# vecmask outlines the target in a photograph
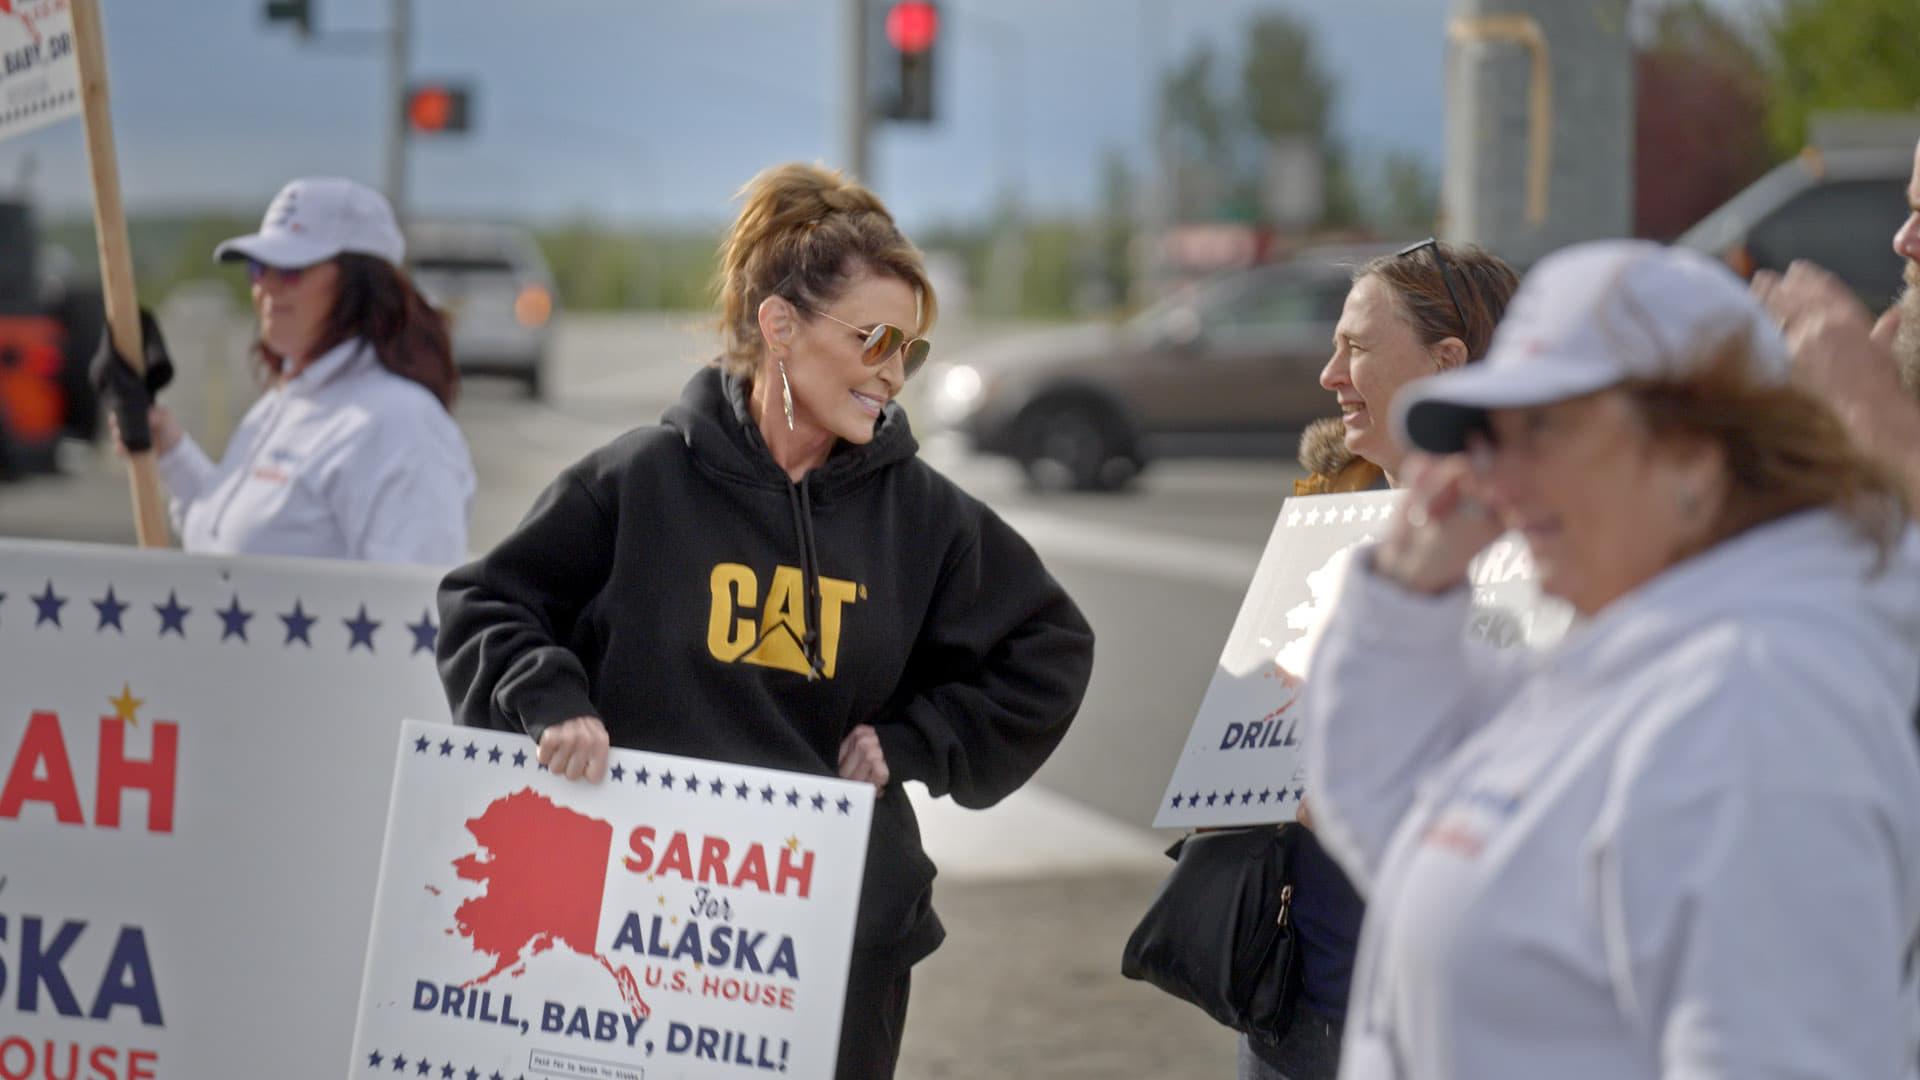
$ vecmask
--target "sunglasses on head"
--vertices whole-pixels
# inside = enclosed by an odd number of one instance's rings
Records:
[[[1454,285],[1449,265],[1436,238],[1431,237],[1404,248],[1395,254],[1400,258],[1415,254],[1426,248],[1431,248],[1443,284],[1458,318],[1463,341],[1468,329],[1468,323]]]
[[[284,268],[271,266],[252,258],[246,260],[247,275],[250,283],[259,284],[269,273],[276,274],[286,285],[296,285],[307,267]]]
[[[888,323],[878,323],[869,329],[857,326],[828,313],[796,304],[801,310],[822,316],[855,332],[863,341],[862,362],[869,367],[880,367],[897,351],[901,352],[905,377],[910,379],[924,366],[931,348],[930,342],[924,338],[909,338],[907,331]]]

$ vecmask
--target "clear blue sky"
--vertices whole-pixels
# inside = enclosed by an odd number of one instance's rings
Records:
[[[466,137],[415,142],[410,199],[422,214],[489,214],[528,219],[723,220],[732,191],[763,164],[838,156],[839,0],[415,0],[415,76],[465,78],[476,86],[477,131]],[[1010,159],[1030,207],[1074,211],[1093,205],[1103,150],[1116,146],[1144,166],[1156,71],[1207,40],[1236,67],[1242,27],[1256,11],[1286,9],[1314,26],[1325,65],[1339,82],[1338,131],[1365,156],[1403,149],[1440,164],[1446,0],[944,0],[936,124],[927,128],[880,127],[873,144],[876,185],[908,224],[981,215],[992,203]],[[255,212],[292,175],[330,173],[381,180],[383,55],[326,51],[262,21],[260,0],[104,0],[124,190],[132,211],[219,207]],[[50,215],[86,207],[85,160],[77,121],[0,144],[0,187],[12,186],[27,154],[36,162],[31,191]],[[314,0],[323,31],[381,26],[385,0]]]

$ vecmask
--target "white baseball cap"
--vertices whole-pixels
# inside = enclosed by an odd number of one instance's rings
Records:
[[[1571,246],[1545,258],[1526,276],[1507,310],[1482,361],[1410,383],[1395,400],[1394,431],[1403,444],[1437,454],[1463,451],[1469,433],[1485,428],[1487,410],[1545,405],[1602,390],[1630,379],[1682,376],[1701,369],[1730,340],[1747,339],[1751,378],[1768,383],[1786,382],[1790,366],[1785,343],[1771,318],[1738,277],[1720,263],[1700,253],[1645,241],[1611,240]]]
[[[404,258],[405,242],[389,203],[381,194],[352,180],[332,177],[298,178],[281,189],[267,208],[258,232],[224,241],[215,250],[216,259],[224,261],[247,258],[272,267],[289,269],[313,265],[347,252],[373,255],[399,267]]]

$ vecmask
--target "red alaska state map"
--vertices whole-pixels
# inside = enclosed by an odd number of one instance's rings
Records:
[[[491,970],[463,985],[468,988],[484,984],[504,973],[518,977],[531,957],[558,947],[597,961],[616,981],[623,1001],[636,1017],[650,1014],[631,971],[596,952],[596,944],[613,836],[611,824],[564,808],[529,788],[498,799],[465,825],[481,850],[453,861],[459,879],[483,884],[486,891],[462,903],[455,912],[456,932],[471,942],[475,952],[491,960]]]

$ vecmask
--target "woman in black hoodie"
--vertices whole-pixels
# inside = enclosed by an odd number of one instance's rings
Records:
[[[827,170],[791,163],[756,176],[720,253],[721,359],[694,377],[661,425],[631,431],[569,468],[545,491],[520,527],[483,559],[450,573],[440,591],[439,666],[458,722],[527,733],[553,773],[598,782],[611,745],[867,781],[878,787],[840,1042],[839,1077],[891,1077],[898,1056],[911,970],[945,935],[930,903],[932,876],[903,779],[979,809],[1021,787],[1057,745],[1078,708],[1091,672],[1093,636],[1085,620],[1030,547],[993,513],[922,462],[896,394],[924,360],[936,303],[919,255],[872,192]]]

